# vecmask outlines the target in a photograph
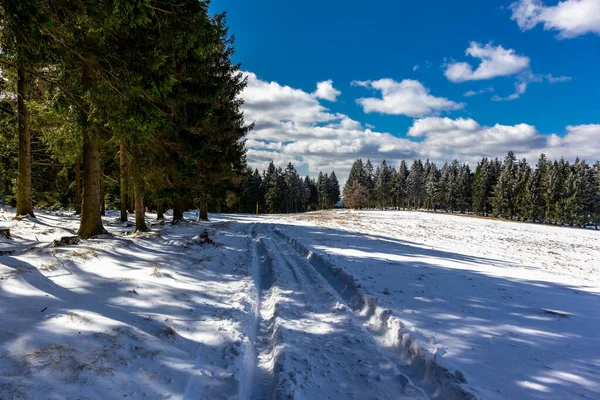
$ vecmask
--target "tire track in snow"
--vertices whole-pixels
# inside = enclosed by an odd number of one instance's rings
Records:
[[[255,341],[256,365],[253,369],[251,389],[244,398],[259,399],[291,398],[376,399],[388,398],[399,399],[427,398],[423,391],[413,385],[408,378],[399,371],[395,363],[382,354],[375,342],[344,304],[336,292],[295,250],[266,227],[259,225],[260,233],[256,233],[256,227],[250,228],[253,241],[253,274],[260,300]]]
[[[392,315],[392,311],[377,306],[377,298],[366,295],[360,289],[354,277],[341,268],[329,263],[324,258],[285,234],[278,229],[271,229],[272,233],[288,246],[301,259],[305,261],[309,269],[319,276],[350,306],[357,321],[362,321],[365,332],[376,342],[383,347],[403,373],[422,383],[432,397],[453,400],[475,400],[476,396],[461,386],[459,378],[444,367],[436,362],[435,356],[427,353],[410,333],[404,332],[403,323],[397,318]],[[383,337],[384,343],[376,340],[374,334]]]

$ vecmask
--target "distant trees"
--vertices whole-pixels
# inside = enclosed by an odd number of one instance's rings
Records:
[[[340,196],[339,184],[335,172],[328,174],[319,173],[317,181],[307,176],[304,178],[300,177],[297,171],[291,162],[284,169],[276,167],[272,161],[261,176],[258,170],[247,170],[246,177],[242,190],[239,212],[254,213],[258,203],[259,213],[292,213],[332,208],[339,202]]]
[[[533,169],[525,159],[517,160],[514,152],[508,152],[503,161],[482,158],[472,173],[468,164],[454,160],[438,169],[435,163],[428,161],[414,160],[409,168],[407,162],[402,160],[397,170],[389,166],[385,160],[376,168],[371,180],[368,172],[372,169],[370,159],[365,163],[359,159],[353,162],[343,193],[344,204],[351,208],[400,208],[471,212],[484,216],[497,216],[528,221],[576,225],[600,225],[600,162],[590,165],[577,158],[572,164],[563,159],[551,162],[542,154]]]

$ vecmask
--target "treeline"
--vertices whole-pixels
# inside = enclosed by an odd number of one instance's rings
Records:
[[[242,189],[241,198],[239,202],[239,212],[254,213],[258,203],[259,213],[291,213],[334,208],[340,200],[340,186],[334,171],[329,174],[320,172],[316,181],[309,177],[302,178],[290,161],[284,171],[281,167],[276,167],[272,161],[268,167],[261,175],[258,170],[247,169],[247,176]]]
[[[0,187],[2,200],[16,205],[17,218],[34,215],[34,206],[72,206],[81,217],[79,236],[88,238],[105,232],[101,218],[105,205],[121,207],[121,221],[127,221],[127,212],[136,212],[136,230],[147,230],[143,214],[146,207],[156,208],[160,218],[165,207],[174,208],[174,222],[183,219],[183,209],[199,208],[201,217],[206,218],[208,204],[220,204],[236,198],[247,167],[243,137],[252,127],[244,123],[239,95],[246,83],[239,66],[232,63],[234,40],[229,34],[224,14],[209,15],[207,0],[82,1],[78,0],[0,0]]]
[[[370,161],[356,160],[353,164],[343,192],[344,206],[352,208],[393,208],[439,210],[465,213],[470,212],[483,216],[495,216],[526,221],[585,226],[593,225],[597,228],[600,222],[600,161],[591,166],[582,160],[577,159],[572,163],[563,159],[551,161],[542,153],[534,168],[530,166],[525,158],[518,161],[511,150],[503,160],[483,158],[472,173],[468,164],[455,161],[445,164],[440,168],[430,161],[414,160],[410,166],[403,160],[397,170],[387,165],[385,160],[374,170]]]

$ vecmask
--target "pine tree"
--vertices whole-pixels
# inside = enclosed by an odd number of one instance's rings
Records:
[[[488,211],[488,207],[487,206],[491,191],[491,187],[489,177],[490,168],[488,160],[484,156],[477,166],[473,180],[472,193],[472,203],[474,212],[479,215],[486,215]]]
[[[307,192],[307,211],[316,210],[318,209],[318,191],[317,186],[314,180],[306,176],[304,182]]]
[[[537,162],[535,170],[530,171],[525,188],[524,218],[534,222],[543,220],[545,212],[545,204],[543,194],[543,185],[546,179],[548,168],[548,162],[544,153],[541,155]]]
[[[529,201],[527,193],[527,185],[531,175],[531,169],[528,164],[525,157],[518,162],[517,167],[516,177],[515,198],[515,203],[516,215],[520,218],[524,220],[527,218],[527,212]]]
[[[369,158],[364,167],[364,180],[363,184],[367,187],[368,193],[368,203],[369,203],[368,207],[372,207],[374,200],[374,168]]]
[[[572,171],[570,163],[561,157],[559,161],[555,163],[555,168],[557,175],[557,182],[556,191],[558,194],[558,200],[554,205],[554,217],[557,222],[563,224],[572,223],[571,212],[570,210],[574,203],[575,199],[575,186],[570,184]]]
[[[392,179],[391,170],[388,166],[385,160],[383,160],[381,165],[377,169],[375,174],[374,187],[373,191],[374,193],[374,197],[379,206],[384,209],[388,206],[390,202],[391,182]]]
[[[468,164],[465,163],[460,167],[458,175],[457,184],[457,204],[460,211],[464,213],[472,208],[472,175]]]
[[[332,208],[336,206],[340,199],[340,189],[339,182],[335,173],[335,171],[332,171],[327,180],[326,186],[327,190],[327,207]]]
[[[512,220],[516,213],[517,171],[516,158],[513,151],[509,151],[506,156],[497,182],[494,188],[493,206],[495,215],[509,216]]]
[[[284,199],[283,195],[284,181],[281,173],[281,169],[276,168],[273,162],[271,161],[264,175],[263,179],[265,187],[265,204],[268,213],[278,213],[282,211],[282,208]]]
[[[35,0],[20,0],[18,1],[4,1],[0,6],[0,45],[2,49],[0,55],[3,65],[10,65],[16,72],[16,89],[17,104],[15,118],[18,134],[18,146],[17,201],[16,216],[34,216],[32,194],[31,115],[29,104],[37,71],[44,67],[48,64],[48,47],[49,37],[42,32],[53,27],[47,6]]]
[[[407,165],[405,161],[402,159],[394,182],[394,189],[393,189],[397,207],[405,208],[408,194],[408,189],[407,182],[409,174],[409,170]]]
[[[425,170],[425,181],[424,185],[425,201],[425,208],[436,210],[440,200],[439,183],[440,177],[440,173],[435,164],[436,163],[430,163],[427,159]]]
[[[407,181],[407,188],[408,196],[412,205],[412,207],[416,209],[420,207],[422,203],[423,197],[424,168],[421,160],[414,160],[414,161],[411,167]]]
[[[594,200],[593,221],[596,231],[600,223],[600,161],[596,161],[593,168],[594,181],[595,193]]]

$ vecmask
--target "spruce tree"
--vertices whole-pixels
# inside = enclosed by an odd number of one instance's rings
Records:
[[[425,181],[424,187],[425,197],[425,204],[426,208],[436,210],[438,205],[440,201],[440,193],[439,188],[440,172],[437,168],[435,163],[430,163],[427,160],[426,164]]]
[[[405,208],[408,194],[407,182],[409,174],[407,163],[402,159],[397,173],[395,182],[394,187],[394,194],[396,198],[396,202],[398,207]]]
[[[392,179],[391,170],[384,159],[381,164],[377,169],[375,174],[374,191],[374,196],[379,206],[383,209],[387,208],[389,206],[391,181]]]
[[[527,218],[528,210],[529,200],[527,192],[527,186],[531,176],[531,169],[528,164],[525,158],[522,158],[517,164],[515,196],[515,205],[516,213],[517,217],[524,220]]]
[[[516,214],[517,173],[516,158],[513,151],[509,151],[506,156],[497,182],[494,188],[494,194],[493,201],[494,213],[512,219]]]
[[[368,193],[368,207],[372,207],[374,200],[374,193],[373,195],[374,187],[374,168],[369,158],[364,167],[364,180],[363,184],[367,187]]]
[[[423,198],[423,191],[424,171],[423,162],[419,159],[414,161],[411,167],[407,181],[407,190],[409,198],[413,208],[418,209],[421,205]]]
[[[487,158],[484,157],[478,164],[476,168],[473,180],[472,193],[472,204],[474,212],[479,215],[487,215],[487,204],[491,189],[489,183],[489,164]]]
[[[339,182],[335,173],[335,171],[332,171],[327,180],[326,189],[327,187],[327,204],[328,208],[334,208],[340,199],[340,189]]]

